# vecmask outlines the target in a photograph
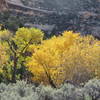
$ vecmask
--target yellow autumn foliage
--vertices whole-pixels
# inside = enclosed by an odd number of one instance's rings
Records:
[[[3,71],[2,68],[3,70],[4,65],[8,64],[7,63],[8,58],[6,53],[6,49],[0,42],[0,73],[4,72]]]
[[[76,82],[77,83],[81,83],[89,80],[90,79],[95,77],[100,78],[100,41],[95,39],[94,37],[90,35],[84,36],[80,36],[80,34],[76,33],[71,32],[73,31],[65,31],[62,35],[57,37],[55,36],[50,39],[46,40],[43,41],[41,45],[39,45],[38,49],[33,49],[36,51],[34,51],[32,56],[30,59],[27,64],[29,71],[31,71],[34,75],[34,77],[32,79],[37,82],[42,82],[45,84],[50,84],[48,80],[48,77],[46,73],[48,73],[51,77],[53,81],[57,86],[66,80],[71,80]],[[31,52],[33,51],[31,47]]]
[[[6,30],[0,30],[0,40],[8,40],[12,35],[12,33],[10,31]]]
[[[68,31],[64,32],[62,36],[56,37],[55,36],[50,39],[46,40],[44,40],[40,46],[39,47],[39,48],[35,50],[35,54],[34,52],[33,55],[31,59],[28,63],[28,65],[27,63],[29,70],[36,76],[32,78],[34,79],[33,80],[37,81],[42,82],[45,84],[49,84],[48,80],[48,76],[45,74],[48,73],[50,75],[54,83],[57,85],[61,84],[64,81],[65,77],[64,68],[62,64],[63,63],[62,60],[63,54],[65,50],[69,50],[70,46],[72,46],[74,42],[79,36],[79,34],[73,34],[73,32],[72,31],[66,32]]]
[[[100,50],[99,52],[100,48],[100,45],[98,45],[99,41],[95,39],[91,36],[88,36],[84,37],[79,37],[78,41],[77,39],[73,46],[70,47],[69,51],[66,50],[64,53],[64,57],[63,60],[64,60],[63,64],[65,68],[66,72],[66,79],[72,80],[76,82],[77,83],[81,83],[87,81],[92,78],[97,77],[99,77],[100,79]]]
[[[35,45],[40,44],[43,39],[44,35],[44,34],[40,29],[34,28],[27,28],[21,27],[23,28],[20,28],[14,33],[13,34],[9,31],[5,29],[6,30],[0,30],[0,43],[4,45],[5,48],[1,47],[3,48],[0,47],[0,66],[4,63],[8,62],[8,64],[2,69],[6,72],[3,72],[2,76],[6,79],[14,81],[13,82],[20,78],[19,76],[22,76],[23,73],[24,75],[25,71],[21,72],[21,71],[18,72],[17,70],[21,69],[24,65],[24,64],[26,57],[27,56],[31,55],[29,48],[30,50],[32,45],[32,49],[34,45],[36,47]],[[8,54],[8,60],[6,60],[7,56]]]
[[[13,39],[19,49],[18,51],[22,50],[25,46],[25,45],[30,44],[29,46],[32,44],[36,44],[41,42],[43,38],[44,34],[41,30],[34,28],[26,28],[22,27],[24,28],[19,28],[16,32],[16,36],[15,34]]]

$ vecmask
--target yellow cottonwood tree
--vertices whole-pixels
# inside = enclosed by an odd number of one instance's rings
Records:
[[[0,42],[5,43],[6,43],[6,44],[8,48],[9,60],[11,64],[12,62],[12,79],[10,79],[14,82],[16,82],[16,74],[18,66],[21,66],[25,60],[25,54],[26,54],[28,49],[30,45],[35,44],[33,45],[38,44],[40,44],[43,38],[43,34],[44,35],[42,31],[38,29],[34,28],[19,28],[16,32],[15,34],[10,34],[12,33],[7,30],[1,30],[0,33]]]
[[[85,82],[92,78],[96,77],[100,78],[100,41],[94,38],[94,37],[90,35],[84,36],[79,35],[81,34],[74,33],[71,31],[65,31],[62,35],[57,37],[55,36],[50,39],[46,40],[44,40],[40,46],[36,49],[33,48],[33,51],[31,47],[31,49],[33,53],[33,55],[30,59],[27,64],[29,70],[34,74],[33,81],[39,82],[43,82],[45,84],[49,84],[54,87],[58,86],[60,84],[66,80],[70,80],[77,84]]]
[[[64,59],[63,57],[64,62],[64,64],[63,62],[66,72],[66,79],[74,81],[76,83],[80,83],[88,81],[88,80],[97,76],[99,77],[100,76],[99,72],[100,68],[100,45],[96,45],[99,44],[99,41],[97,40],[92,36],[83,36],[85,37],[80,37],[75,41],[74,45],[70,47],[69,51],[65,51],[64,54]],[[98,74],[98,75],[95,74],[99,73]]]
[[[33,80],[39,82],[43,82],[45,84],[49,84],[54,87],[58,86],[60,84],[64,81],[65,77],[64,78],[65,74],[64,76],[65,72],[64,74],[64,68],[62,64],[62,57],[65,50],[69,50],[69,47],[72,45],[79,35],[80,34],[73,34],[73,32],[72,31],[66,32],[68,31],[64,32],[62,36],[57,37],[55,36],[48,40],[44,40],[38,49],[35,50],[35,54],[34,52],[33,55],[31,59],[28,63],[28,65],[27,63],[29,69],[35,76],[34,75]]]

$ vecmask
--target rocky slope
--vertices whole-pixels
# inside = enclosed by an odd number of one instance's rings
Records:
[[[86,10],[93,10],[96,6],[96,8],[100,6],[100,0],[27,0],[29,1],[25,0],[20,0],[24,3],[23,4],[33,7],[33,6],[42,8],[46,9],[50,9],[53,10],[54,9],[60,11],[68,11],[68,10],[72,11],[75,10],[73,11],[77,10],[75,11]]]
[[[57,13],[50,16],[46,16],[46,18],[41,18],[36,17],[36,19],[38,18],[38,21],[33,23],[32,18],[30,22],[26,21],[27,22],[32,24],[36,23],[37,24],[41,24],[39,23],[44,24],[55,25],[55,27],[53,31],[55,33],[59,33],[63,31],[64,30],[71,30],[81,32],[83,34],[90,34],[90,33],[94,35],[95,36],[100,38],[100,0],[8,0],[14,2],[17,4],[20,4],[32,7],[41,8],[39,9],[53,10],[57,12]]]
[[[21,0],[8,0],[9,1],[20,5],[24,5],[23,4]]]

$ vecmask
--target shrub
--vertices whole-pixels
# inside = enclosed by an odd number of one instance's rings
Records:
[[[74,85],[67,83],[66,85],[66,83],[62,85],[62,86],[57,89],[51,88],[50,86],[46,86],[46,87],[42,85],[38,86],[40,87],[35,87],[35,85],[33,84],[27,84],[26,82],[22,81],[17,81],[17,83],[15,84],[9,84],[7,85],[3,83],[0,84],[0,100],[99,100],[100,98],[100,80],[94,79],[92,81],[91,79],[88,83],[87,82],[83,88],[79,87],[75,87]]]

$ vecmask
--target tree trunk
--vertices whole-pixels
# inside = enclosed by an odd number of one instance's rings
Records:
[[[51,78],[51,76],[48,77],[50,85],[54,88],[56,88],[56,86]]]
[[[15,84],[16,80],[16,76],[17,64],[18,59],[16,55],[16,52],[14,55],[14,63],[12,75],[12,82],[14,82]]]
[[[44,67],[44,70],[46,74],[50,85],[54,88],[56,88],[56,85],[52,79],[50,73],[49,74],[49,69],[46,67]]]

